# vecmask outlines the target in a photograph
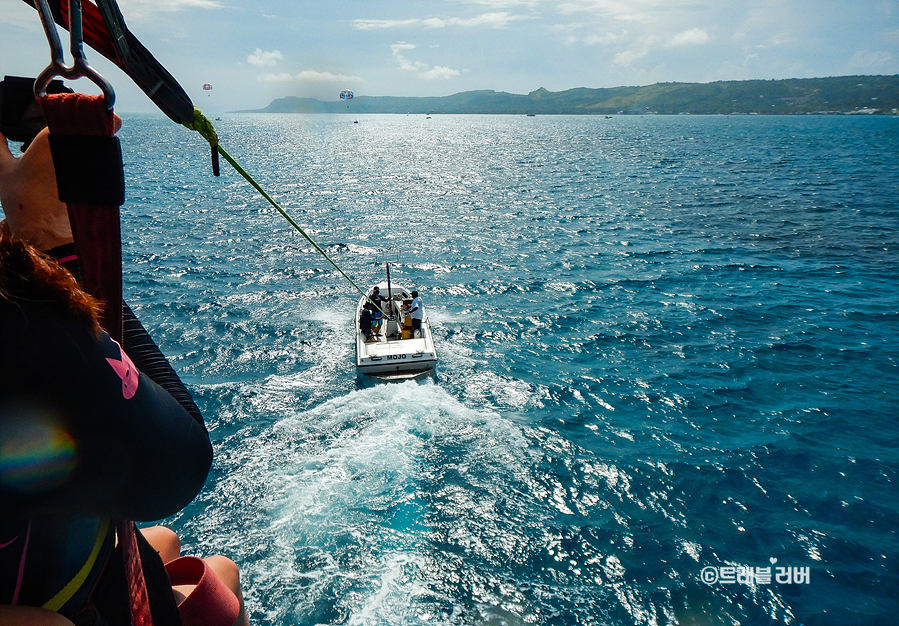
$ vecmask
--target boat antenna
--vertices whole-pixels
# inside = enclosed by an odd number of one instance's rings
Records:
[[[388,318],[391,319],[393,318],[393,313],[394,309],[391,288],[391,284],[389,262],[386,262],[387,285],[388,287],[387,294],[388,292],[388,307],[389,313]]]

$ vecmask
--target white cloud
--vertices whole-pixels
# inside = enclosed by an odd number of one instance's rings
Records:
[[[160,13],[166,13],[177,12],[192,8],[205,9],[221,9],[225,6],[216,0],[119,0],[122,13],[129,18],[135,18],[140,19]]]
[[[491,12],[472,18],[453,18],[447,21],[450,26],[474,27],[503,28],[511,22],[526,19],[524,16],[516,16],[506,12]]]
[[[463,0],[468,4],[474,4],[488,6],[495,9],[502,8],[509,8],[519,6],[535,6],[544,0]]]
[[[404,56],[403,52],[415,49],[416,45],[403,42],[399,42],[391,45],[392,52],[395,59],[398,63],[401,70],[408,71],[416,71],[420,72],[428,70],[428,66],[424,63],[411,61]]]
[[[613,59],[613,65],[628,67],[632,66],[635,61],[645,56],[645,52],[639,52],[631,50],[626,50],[615,55]]]
[[[252,54],[248,56],[247,61],[252,65],[263,67],[270,67],[275,65],[284,59],[283,55],[279,50],[269,51],[264,51],[257,47]]]
[[[435,66],[434,68],[420,73],[419,76],[425,79],[431,80],[440,79],[446,79],[461,75],[459,71],[445,66],[444,66]]]
[[[624,21],[645,21],[655,14],[665,11],[678,8],[676,4],[668,0],[567,0],[558,4],[559,11],[564,14],[583,12],[591,13],[606,18],[611,18]]]
[[[694,28],[689,30],[681,32],[672,37],[667,43],[667,47],[675,47],[691,45],[700,45],[708,43],[711,39],[705,30],[698,28]]]
[[[761,49],[773,48],[783,46],[787,46],[797,42],[797,38],[786,32],[779,32],[769,37],[764,41],[756,45],[756,48]]]
[[[594,34],[583,38],[583,42],[589,45],[607,45],[619,42],[621,40],[621,36],[613,33],[608,33],[604,34]]]
[[[225,4],[217,0],[159,0],[119,0],[118,3],[128,25],[132,27],[139,24],[160,26],[159,17],[163,14],[172,14],[194,9],[203,10],[215,10],[227,8]],[[168,29],[169,35],[175,37],[180,36]]]
[[[674,1],[670,0],[562,0],[557,6],[561,14],[576,15],[580,18],[566,27],[571,30],[571,35],[565,40],[567,44],[579,44],[591,46],[614,46],[618,53],[613,60],[613,64],[622,67],[632,67],[638,60],[651,55],[661,47],[669,48],[710,44],[712,40],[708,30],[692,26],[700,20],[716,23],[714,11],[705,0]]]
[[[870,73],[878,73],[878,70],[882,69],[890,64],[894,57],[890,52],[882,50],[874,51],[862,50],[855,53],[848,63],[848,70],[853,72]]]
[[[421,20],[413,18],[414,19],[396,20],[379,20],[357,19],[353,20],[354,27],[359,30],[365,30],[386,29],[413,26],[419,24]]]
[[[266,74],[260,77],[260,80],[267,82],[289,82],[295,79],[292,74],[285,72],[275,74]]]
[[[347,82],[363,82],[360,77],[313,70],[305,70],[296,75],[297,80],[328,82],[338,82],[342,83]]]
[[[620,33],[615,33],[608,31],[606,25],[586,24],[580,21],[563,24],[554,24],[549,27],[550,30],[564,36],[563,40],[566,45],[573,45],[581,43],[588,45],[607,45],[621,42],[628,34],[626,30]]]
[[[395,60],[396,60],[400,70],[417,72],[419,77],[430,80],[439,79],[446,79],[461,75],[459,71],[445,66],[436,66],[431,68],[425,63],[408,59],[403,53],[417,48],[416,44],[401,42],[390,45]]]
[[[367,30],[401,28],[421,26],[427,28],[465,27],[504,28],[511,22],[526,19],[527,17],[514,15],[508,12],[488,12],[472,18],[441,18],[437,17],[425,18],[414,18],[399,20],[377,20],[359,19],[353,20],[354,27],[359,30]]]
[[[360,77],[313,70],[305,70],[297,74],[291,74],[286,72],[266,74],[260,77],[260,80],[266,82],[280,82],[282,83],[300,81],[314,82],[357,83],[364,82]]]
[[[391,49],[393,52],[395,54],[400,51],[412,50],[418,47],[416,46],[418,45],[404,42],[398,42],[391,45]]]
[[[429,28],[442,28],[446,27],[449,23],[448,21],[440,18],[427,18],[422,20],[419,20],[423,25]]]

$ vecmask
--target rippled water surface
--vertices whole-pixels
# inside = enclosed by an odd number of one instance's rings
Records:
[[[128,116],[122,132],[129,194],[124,216],[127,298],[195,392],[216,443],[217,459],[206,488],[190,507],[168,522],[183,535],[187,552],[227,554],[239,563],[253,624],[285,626],[323,624],[888,624],[899,610],[897,401],[899,397],[899,118],[737,117],[281,116],[233,115],[215,123],[225,146],[360,286],[383,279],[383,261],[392,261],[392,280],[420,289],[431,316],[441,360],[436,380],[369,387],[356,379],[350,334],[355,291],[253,189],[226,166],[214,180],[201,139],[159,117]],[[808,572],[808,580],[776,580],[781,573]]]

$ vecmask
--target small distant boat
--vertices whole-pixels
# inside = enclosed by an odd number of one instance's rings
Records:
[[[380,294],[389,300],[376,303],[384,314],[380,332],[373,340],[367,340],[359,321],[364,307],[370,301],[375,286],[370,287],[357,304],[354,322],[357,373],[386,381],[398,381],[421,378],[433,374],[438,358],[427,314],[423,307],[423,317],[420,331],[413,338],[408,308],[412,300],[411,291],[402,286],[390,284],[388,268],[388,280],[377,285]]]

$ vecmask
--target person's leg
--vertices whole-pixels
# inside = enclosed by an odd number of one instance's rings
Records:
[[[43,608],[24,606],[20,606],[0,605],[0,626],[74,626],[72,622],[58,613]]]
[[[181,543],[179,538],[175,532],[163,526],[154,526],[147,528],[141,528],[140,531],[149,544],[159,553],[163,563],[167,563],[179,557],[180,555]]]
[[[239,579],[239,571],[237,565],[225,556],[215,555],[204,559],[215,574],[234,594],[238,600],[240,608],[239,614],[234,626],[250,626],[245,610],[243,597]],[[180,556],[181,541],[175,532],[165,527],[157,526],[148,528],[141,529],[141,533],[154,549],[158,551],[164,563],[168,563]],[[178,603],[182,602],[197,585],[175,585],[172,590]],[[64,623],[48,623],[47,626],[68,626],[69,622]],[[44,626],[39,622],[35,622],[33,626]],[[1,622],[0,626],[7,626]]]
[[[249,621],[245,610],[243,597],[239,577],[239,570],[236,564],[226,557],[219,555],[215,555],[204,559],[204,560],[226,586],[234,593],[238,600],[240,605],[240,612],[234,626],[249,626]]]

